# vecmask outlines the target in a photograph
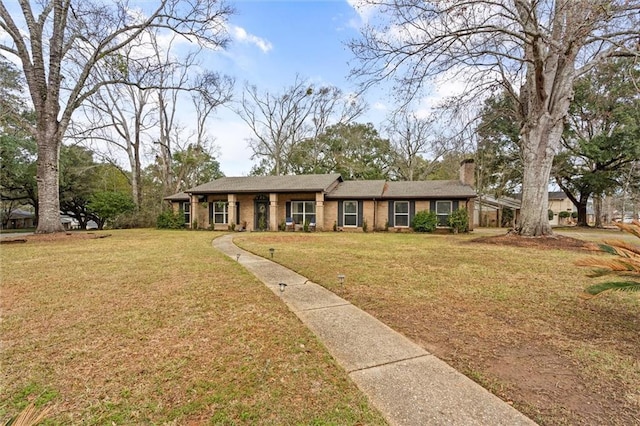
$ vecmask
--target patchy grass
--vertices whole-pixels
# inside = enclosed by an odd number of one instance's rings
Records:
[[[585,275],[590,272],[573,264],[586,253],[582,251],[493,245],[470,242],[476,237],[497,233],[477,231],[470,235],[430,235],[383,233],[313,233],[243,234],[235,239],[243,247],[268,258],[268,247],[276,248],[274,259],[342,296],[440,357],[543,425],[580,424],[626,425],[640,423],[640,299],[637,294],[614,294],[588,301],[581,298],[584,287],[594,281]],[[343,287],[336,278],[339,273],[347,275]],[[590,240],[600,240],[600,233],[592,232]]]
[[[217,234],[204,232],[136,230],[132,231],[110,231],[112,237],[100,239],[31,240],[24,244],[1,247],[1,351],[0,422],[16,414],[30,402],[41,408],[45,404],[53,409],[49,424],[274,424],[385,424],[381,416],[367,405],[367,401],[314,337],[275,296],[243,268],[214,250],[209,242]]]

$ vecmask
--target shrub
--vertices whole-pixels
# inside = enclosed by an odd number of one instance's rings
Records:
[[[435,212],[431,211],[424,210],[416,213],[411,223],[411,227],[417,232],[432,232],[436,229],[437,223],[437,216]]]
[[[512,224],[514,217],[514,210],[510,208],[504,208],[502,213],[502,217],[501,219],[502,221],[501,226],[509,226]]]
[[[593,285],[586,288],[585,292],[592,296],[596,296],[609,291],[633,291],[640,292],[640,246],[627,243],[620,240],[606,241],[599,246],[601,250],[617,257],[593,257],[582,259],[576,262],[577,265],[591,267],[595,268],[590,277],[599,277],[611,275],[620,277],[620,280],[611,281]],[[622,230],[640,238],[640,221],[633,221],[632,224],[616,223],[614,224]]]
[[[577,219],[578,215],[578,212],[574,211],[572,213],[571,211],[571,216],[573,219]]]
[[[549,209],[548,212],[548,220],[552,221],[554,217],[554,213],[553,211]]]
[[[364,233],[368,232],[368,224],[366,220],[364,220],[362,228]]]
[[[468,232],[469,227],[468,224],[468,213],[465,208],[461,208],[451,213],[448,219],[448,223],[454,233],[464,232]]]
[[[562,211],[558,214],[559,218],[569,218],[571,216],[571,212],[566,211]]]
[[[166,210],[157,216],[156,227],[159,229],[180,229],[184,228],[184,213],[181,211],[174,213],[170,210]]]

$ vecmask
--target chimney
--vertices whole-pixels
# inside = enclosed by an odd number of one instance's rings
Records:
[[[470,185],[473,188],[475,188],[475,168],[474,159],[469,158],[464,160],[460,164],[460,181],[464,184]]]

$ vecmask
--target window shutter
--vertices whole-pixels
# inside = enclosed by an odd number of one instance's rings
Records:
[[[394,202],[392,201],[388,201],[388,219],[389,227],[394,227],[395,225],[395,219]]]
[[[286,208],[286,218],[291,218],[291,202],[286,202],[285,206]]]
[[[431,200],[430,203],[430,211],[431,211],[435,212],[436,210],[436,202],[435,200]]]
[[[236,224],[240,224],[240,203],[238,202],[236,202]]]
[[[357,226],[362,227],[363,225],[363,201],[361,200],[359,201],[358,202],[358,211]]]
[[[412,223],[416,212],[415,211],[415,201],[410,201],[409,204],[409,225],[410,227]]]
[[[212,225],[214,221],[213,219],[214,217],[214,204],[215,203],[211,202],[209,204],[209,224]]]
[[[338,204],[338,215],[337,226],[342,227],[343,225],[343,201],[339,201]]]
[[[452,211],[455,211],[459,209],[459,200],[454,200],[452,203]]]

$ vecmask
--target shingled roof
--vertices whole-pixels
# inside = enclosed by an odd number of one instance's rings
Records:
[[[326,195],[326,199],[343,199],[347,198],[358,199],[380,199],[384,190],[385,182],[384,180],[371,180],[369,181],[348,181],[342,182],[332,191]]]
[[[190,195],[184,192],[180,192],[166,197],[164,197],[165,200],[174,201],[189,201],[190,199]]]
[[[318,174],[314,175],[269,176],[229,177],[221,178],[195,187],[185,191],[193,194],[216,193],[245,193],[268,192],[274,193],[281,192],[311,192],[328,191],[338,181],[342,181],[342,177],[338,174]]]
[[[383,198],[394,199],[401,199],[412,198],[416,199],[439,198],[472,198],[477,196],[475,191],[471,186],[463,184],[458,180],[430,180],[428,181],[404,181],[400,182],[396,181],[387,183],[385,190],[383,194]]]

